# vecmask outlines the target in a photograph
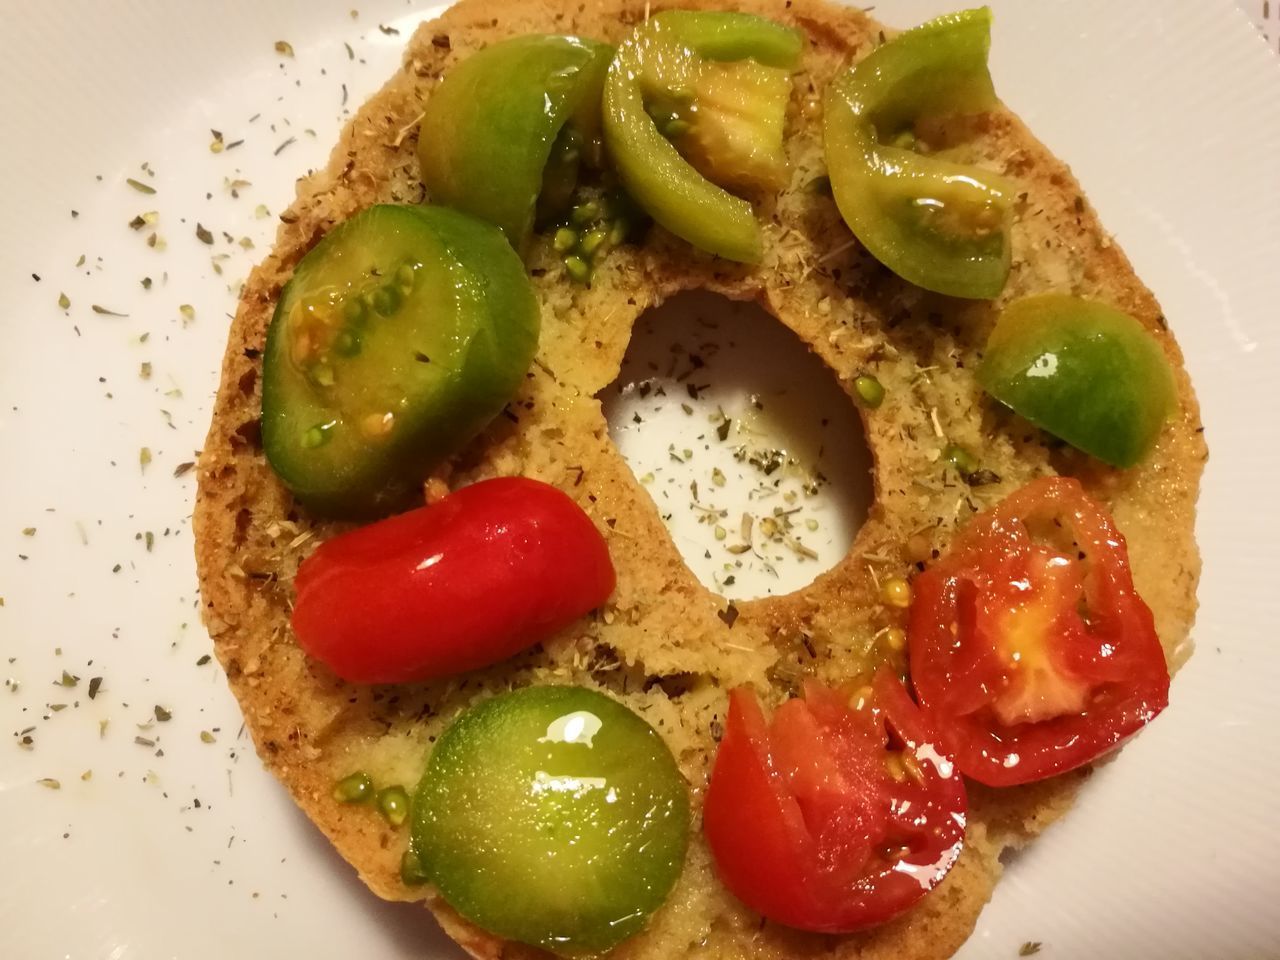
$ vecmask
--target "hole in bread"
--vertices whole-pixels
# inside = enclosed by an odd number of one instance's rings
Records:
[[[247,538],[248,534],[253,518],[252,512],[247,508],[242,508],[236,513],[235,524],[234,544],[238,546],[243,544]]]
[[[756,304],[733,301],[705,291],[692,291],[674,297],[637,319],[618,379],[600,394],[613,441],[656,505],[687,565],[706,587],[732,600],[781,595],[802,588],[845,556],[872,503],[871,460],[857,410],[824,363],[792,332]]]
[[[232,445],[246,445],[256,450],[261,448],[261,426],[259,418],[243,422],[234,432],[230,439]]]
[[[670,700],[676,700],[695,689],[703,680],[703,675],[695,673],[686,672],[666,675],[649,677],[643,687],[647,691],[654,687],[659,687]]]

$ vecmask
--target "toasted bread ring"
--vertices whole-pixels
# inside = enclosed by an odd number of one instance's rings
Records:
[[[924,293],[889,274],[854,242],[828,195],[805,187],[823,171],[820,120],[807,106],[839,70],[870,51],[884,30],[861,12],[815,0],[753,0],[735,7],[795,25],[808,35],[787,142],[792,183],[780,196],[759,202],[767,254],[759,267],[738,266],[704,256],[656,228],[642,246],[615,250],[587,290],[570,284],[545,244],[532,252],[531,267],[542,308],[543,331],[536,362],[510,411],[451,463],[450,484],[517,472],[561,486],[598,522],[618,571],[618,589],[609,605],[525,656],[467,676],[402,688],[357,688],[344,683],[299,651],[288,627],[292,573],[313,547],[344,527],[306,514],[271,473],[258,443],[261,350],[276,298],[297,262],[331,226],[372,203],[426,200],[416,172],[414,121],[442,72],[480,46],[522,32],[575,33],[618,42],[645,14],[639,0],[602,0],[589,6],[464,0],[411,38],[401,71],[348,124],[326,168],[301,181],[271,253],[251,274],[232,325],[210,432],[201,458],[194,531],[205,621],[262,759],[375,893],[388,899],[425,900],[454,938],[476,957],[539,957],[539,951],[498,940],[459,918],[428,889],[402,885],[397,867],[408,838],[368,810],[332,800],[333,781],[359,767],[385,782],[415,783],[436,733],[471,700],[532,681],[576,683],[603,689],[636,710],[664,735],[689,781],[696,815],[730,686],[747,682],[780,700],[803,674],[837,680],[866,670],[877,632],[893,621],[876,590],[875,576],[904,575],[942,550],[965,517],[1039,474],[1071,473],[1111,509],[1128,540],[1136,584],[1151,607],[1172,666],[1184,659],[1200,568],[1192,525],[1205,452],[1195,396],[1159,306],[1101,227],[1072,175],[1005,109],[976,118],[964,132],[973,160],[1019,181],[1013,269],[1002,298],[992,303],[962,302]],[[888,390],[884,406],[862,414],[875,465],[875,504],[845,559],[808,586],[786,596],[739,603],[737,618],[688,571],[652,503],[611,443],[597,394],[616,377],[636,317],[676,292],[700,288],[759,303],[819,355],[848,392],[862,371],[872,369]],[[1179,405],[1150,457],[1134,470],[1116,471],[1061,447],[981,394],[972,373],[997,310],[1012,298],[1050,290],[1106,300],[1138,318],[1161,343],[1176,371]],[[941,887],[903,918],[862,934],[831,939],[763,923],[722,888],[696,829],[681,882],[645,932],[614,951],[625,957],[947,957],[966,939],[1000,872],[999,854],[1026,841],[1065,811],[1087,770],[1015,790],[971,789],[972,813],[965,854]],[[937,459],[947,441],[964,443],[1002,480],[976,489],[944,479]]]

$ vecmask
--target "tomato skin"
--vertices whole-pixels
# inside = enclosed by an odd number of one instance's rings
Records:
[[[989,786],[1004,787],[1036,781],[1083,766],[1115,748],[1161,712],[1168,703],[1169,674],[1150,610],[1134,590],[1124,538],[1106,511],[1087,496],[1077,480],[1050,476],[1032,482],[973,520],[942,559],[916,578],[909,622],[909,651],[912,680],[921,708],[945,731],[962,773]],[[1056,548],[1034,540],[1027,527],[1062,529],[1074,543]]]
[[[543,482],[519,477],[489,479],[460,489],[432,506],[418,508],[325,541],[300,567],[295,582],[297,597],[291,623],[300,646],[346,680],[357,683],[408,683],[491,665],[544,640],[602,603],[615,588],[615,575],[606,544],[590,518],[566,494]]]
[[[1132,316],[1101,302],[1060,294],[1042,294],[1016,299],[1002,310],[986,346],[977,376],[985,391],[1026,419],[1089,454],[1115,467],[1130,468],[1143,460],[1156,444],[1170,413],[1178,408],[1173,370],[1159,342]]]
[[[853,697],[862,709],[851,708],[850,700],[815,682],[806,686],[805,697],[782,704],[768,725],[754,694],[744,687],[731,692],[729,713],[704,804],[704,830],[722,882],[747,906],[774,921],[809,931],[845,934],[884,922],[908,909],[940,882],[958,857],[963,843],[967,804],[962,778],[941,750],[940,741],[896,677],[882,669],[869,689]],[[918,773],[895,779],[887,762],[894,757],[906,757]]]
[[[916,122],[927,117],[971,115],[989,112],[999,103],[987,65],[992,15],[987,8],[949,13],[899,34],[839,75],[827,88],[823,112],[823,142],[832,192],[843,219],[863,246],[885,266],[915,286],[954,297],[994,300],[1004,287],[1011,267],[1011,225],[1016,183],[987,170],[895,145],[892,141],[905,132],[913,135]]]
[[[560,685],[523,687],[472,703],[437,739],[412,803],[412,848],[425,875],[454,909],[491,934],[543,948],[538,957],[599,957],[639,931],[666,899],[684,866],[690,815],[687,784],[662,736],[631,710],[596,690]]]

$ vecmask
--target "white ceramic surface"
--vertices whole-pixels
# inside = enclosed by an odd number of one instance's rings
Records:
[[[845,556],[872,500],[870,458],[857,412],[826,366],[791,332],[758,307],[700,291],[673,298],[637,322],[619,377],[602,396],[612,438],[655,502],[688,566],[708,588],[731,600],[780,595],[799,589]]]
[[[0,712],[8,742],[0,745],[0,956],[17,960],[272,957],[457,957],[418,908],[382,904],[366,892],[258,765],[216,664],[197,665],[210,646],[198,622],[189,523],[193,475],[173,476],[201,444],[235,289],[267,244],[297,176],[323,161],[345,115],[393,71],[406,33],[432,10],[389,0],[330,2],[71,2],[39,5],[0,0],[0,88],[6,95],[0,179],[7,191],[0,231],[0,679]],[[998,0],[993,67],[1000,93],[1076,171],[1100,213],[1166,308],[1200,393],[1211,450],[1198,527],[1205,558],[1197,654],[1176,680],[1168,713],[1091,782],[1078,809],[1011,865],[963,958],[1015,957],[1024,941],[1042,941],[1042,957],[1258,960],[1280,957],[1280,841],[1275,693],[1280,684],[1273,563],[1280,530],[1271,481],[1280,465],[1280,336],[1274,314],[1280,301],[1280,64],[1231,0],[1112,2],[1105,0]],[[939,0],[892,0],[875,11],[890,24],[908,25],[946,8]],[[212,153],[213,129],[237,147]],[[159,219],[132,230],[129,221],[154,210]],[[132,177],[157,191],[146,195],[125,184]],[[276,40],[291,42],[293,58],[274,52]]]
[[[1280,4],[1274,0],[1236,0],[1239,6],[1257,26],[1264,37],[1273,50],[1280,52],[1280,31],[1276,31],[1280,23]]]

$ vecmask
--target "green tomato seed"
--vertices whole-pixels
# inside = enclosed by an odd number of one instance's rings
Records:
[[[338,781],[334,788],[333,795],[334,799],[344,803],[361,803],[370,799],[374,793],[373,781],[367,773],[357,771]]]
[[[630,225],[625,218],[619,218],[614,221],[610,232],[609,239],[610,246],[617,246],[622,244],[627,238],[630,232]]]
[[[572,279],[579,283],[588,283],[591,277],[591,268],[583,258],[575,255],[570,255],[564,259],[565,266],[566,270]]]
[[[310,374],[312,381],[317,385],[323,387],[330,387],[334,385],[335,381],[335,377],[333,369],[329,364],[323,363],[319,363],[312,368]]]
[[[609,231],[603,227],[598,227],[588,232],[582,239],[580,245],[581,253],[588,257],[593,257],[608,239]]]
[[[397,286],[387,284],[376,289],[372,296],[372,305],[374,310],[382,316],[389,316],[397,311],[403,302],[403,295]]]
[[[406,262],[399,267],[396,273],[396,280],[404,294],[410,293],[415,285],[416,274],[412,266]]]
[[[376,796],[378,808],[386,820],[395,827],[402,826],[409,814],[409,797],[403,786],[395,785],[381,789]]]
[[[890,145],[898,148],[910,150],[916,146],[917,139],[913,131],[909,130],[904,130],[890,141]]]
[[[351,297],[346,299],[343,305],[343,312],[344,318],[348,323],[353,325],[361,323],[366,317],[367,313],[367,306],[363,299],[359,297]]]
[[[566,253],[574,248],[578,242],[578,236],[577,232],[567,227],[562,227],[556,230],[553,239],[553,245],[555,250],[560,253]]]
[[[335,337],[334,344],[334,349],[340,356],[347,357],[351,357],[359,353],[361,344],[359,336],[355,333],[349,330],[344,330]]]
[[[877,408],[882,404],[885,394],[885,389],[878,379],[869,375],[862,375],[857,377],[854,384],[855,390],[859,398],[865,406],[871,409]]]
[[[676,117],[667,123],[663,131],[666,138],[670,140],[677,139],[690,131],[691,127],[689,122],[680,117]]]
[[[597,201],[592,200],[579,204],[572,209],[571,216],[571,222],[579,227],[593,222],[599,218],[601,213],[600,206]]]
[[[943,451],[943,458],[954,467],[962,477],[967,477],[976,473],[979,468],[979,462],[973,454],[962,446],[955,444],[949,444]]]
[[[303,434],[302,443],[304,449],[315,449],[326,443],[331,438],[331,432],[337,421],[336,420],[314,425]]]

